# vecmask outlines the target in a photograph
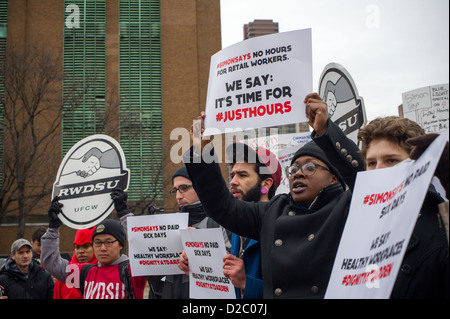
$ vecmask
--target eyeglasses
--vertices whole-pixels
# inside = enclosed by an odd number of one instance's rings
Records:
[[[178,190],[180,193],[184,193],[188,191],[193,185],[180,185],[178,188],[174,187],[174,188],[170,190],[170,195],[175,196],[176,196]]]
[[[306,176],[312,176],[316,173],[317,167],[320,167],[324,169],[329,171],[330,170],[326,167],[322,165],[316,163],[310,162],[307,163],[299,165],[292,165],[286,168],[286,174],[289,179],[292,179],[295,174],[300,170]]]
[[[96,247],[101,247],[103,243],[105,246],[106,247],[110,247],[112,246],[114,242],[119,241],[117,240],[111,241],[107,241],[101,242],[103,241],[94,240],[93,242],[93,246]]]

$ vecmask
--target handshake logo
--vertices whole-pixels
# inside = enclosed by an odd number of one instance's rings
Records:
[[[54,184],[52,197],[59,196],[59,201],[63,204],[61,220],[70,227],[78,229],[88,228],[97,224],[107,217],[114,208],[110,195],[113,189],[118,188],[127,191],[130,176],[129,171],[126,167],[126,162],[124,154],[118,142],[109,136],[103,135],[93,135],[82,140],[73,146],[66,155],[61,164]]]

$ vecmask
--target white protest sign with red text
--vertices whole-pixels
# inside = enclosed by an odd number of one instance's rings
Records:
[[[185,229],[188,225],[188,213],[174,213],[169,214],[138,216],[129,217],[127,220],[127,231],[129,246],[129,256],[131,269],[134,276],[159,275],[184,274],[178,267],[179,256],[183,249],[180,239],[180,229]]]
[[[358,173],[352,198],[351,206],[334,264],[325,298],[341,299],[345,298],[378,299],[386,299],[390,297],[399,270],[423,202],[443,149],[448,138],[448,129],[433,142],[417,161],[408,161],[394,167]]]
[[[250,128],[268,127],[303,122],[307,121],[305,115],[304,97],[312,91],[312,56],[311,29],[306,29],[275,34],[249,39],[226,48],[212,56],[211,61],[206,106],[205,130],[204,136],[243,130]]]
[[[184,229],[180,231],[183,247],[188,257],[190,272],[190,298],[199,299],[236,299],[234,287],[231,282],[223,273],[223,258],[226,254],[223,232],[220,228],[209,228],[207,229]]]

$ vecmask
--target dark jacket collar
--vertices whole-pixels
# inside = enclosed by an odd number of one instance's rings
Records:
[[[181,212],[189,213],[189,215],[188,226],[193,227],[191,226],[198,223],[201,221],[207,216],[205,211],[201,203],[199,202],[186,206],[182,207],[180,211]]]
[[[26,278],[30,276],[36,272],[36,270],[38,270],[40,266],[38,262],[33,259],[32,260],[29,266],[27,274],[22,273],[17,266],[15,261],[10,257],[9,257],[4,265],[1,270],[0,273],[8,273],[18,278],[22,278],[22,279],[26,280]]]
[[[330,185],[329,185],[322,189],[318,196],[306,207],[295,202],[289,193],[290,200],[292,205],[298,208],[302,211],[306,213],[310,213],[318,210],[342,193],[345,192],[341,183],[335,183]]]

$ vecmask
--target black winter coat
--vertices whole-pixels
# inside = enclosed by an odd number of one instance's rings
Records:
[[[5,288],[5,294],[10,299],[53,299],[53,293],[54,283],[50,274],[42,268],[38,262],[34,260],[32,260],[28,274],[26,275],[19,271],[14,261],[10,258],[8,258],[7,262],[0,271],[0,285]]]
[[[283,194],[276,196],[269,202],[253,203],[237,200],[232,196],[222,177],[218,163],[207,164],[203,162],[194,161],[189,151],[184,156],[184,161],[196,191],[208,215],[225,228],[237,234],[260,241],[261,245],[264,298],[323,298],[325,293],[342,232],[347,218],[352,193],[343,189],[340,183],[333,184],[323,189],[321,193],[309,208],[299,206],[294,202],[289,194]]]

